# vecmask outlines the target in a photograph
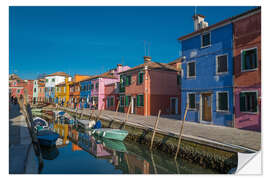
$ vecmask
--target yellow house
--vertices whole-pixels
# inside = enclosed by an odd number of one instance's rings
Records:
[[[57,100],[58,104],[60,104],[61,105],[63,101],[63,105],[66,106],[67,106],[67,102],[69,101],[69,86],[71,82],[68,81],[68,78],[67,78],[64,80],[66,81],[56,85],[56,89],[55,96],[56,97],[58,101]]]

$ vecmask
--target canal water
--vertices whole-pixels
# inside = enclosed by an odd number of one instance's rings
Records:
[[[44,161],[44,166],[41,172],[43,174],[209,174],[218,173],[211,169],[207,169],[195,164],[188,162],[189,161],[179,159],[176,161],[171,157],[164,153],[160,152],[151,152],[143,145],[132,142],[126,141],[123,142],[100,138],[89,135],[89,132],[77,129],[69,125],[51,124],[54,129],[60,136],[55,147],[49,148],[45,147],[41,147]]]

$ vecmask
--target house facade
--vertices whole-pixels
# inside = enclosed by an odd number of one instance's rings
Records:
[[[24,90],[25,84],[24,80],[23,80],[18,76],[15,74],[11,74],[9,77],[9,92],[10,96],[16,97],[18,98],[22,95],[23,97],[24,93]]]
[[[106,98],[105,91],[105,86],[109,84],[116,83],[120,81],[120,77],[119,73],[123,71],[127,70],[131,67],[120,65],[122,64],[117,64],[116,68],[104,73],[99,75],[93,76],[80,82],[81,88],[81,96],[83,104],[88,104],[89,107],[94,108],[101,110],[101,109],[105,109]]]
[[[199,15],[193,16],[194,24],[194,29],[195,31],[178,39],[181,43],[182,47],[182,55],[184,59],[181,66],[182,70],[181,90],[182,96],[182,112],[185,112],[188,103],[189,105],[188,110],[189,109],[186,120],[201,123],[233,127],[233,115],[234,111],[233,94],[233,26],[230,19],[215,24],[208,27],[208,23],[204,21],[205,16]],[[184,113],[182,113],[182,120],[184,117]]]
[[[176,68],[167,64],[163,63],[159,63],[151,61],[151,57],[145,55],[144,59],[144,63],[137,66],[121,73],[119,89],[119,96],[120,104],[119,111],[123,112],[127,112],[130,104],[130,113],[135,114],[146,115],[144,116],[153,115],[157,115],[160,108],[162,114],[181,114],[181,110],[180,108],[181,104],[180,91],[180,84],[178,80],[179,72]]]
[[[105,85],[105,108],[106,110],[110,110],[115,111],[117,107],[119,99],[119,82],[115,83],[113,83]]]
[[[234,58],[234,91],[235,113],[235,127],[237,128],[250,130],[261,131],[261,9],[257,8],[246,13],[236,18],[233,22],[234,50],[233,48]]]
[[[38,100],[38,91],[39,93],[38,88],[38,81],[40,80],[34,80],[33,87],[33,104],[36,104]]]
[[[71,80],[71,76],[70,78],[66,73],[62,72],[58,72],[51,74],[45,77],[45,98],[47,102],[53,103],[57,103],[57,98],[55,96],[55,86],[60,83],[65,82],[66,77],[67,78],[70,80]]]
[[[45,82],[43,81],[39,81],[38,84],[38,102],[45,102]]]

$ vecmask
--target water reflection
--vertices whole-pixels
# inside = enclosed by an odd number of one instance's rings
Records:
[[[53,123],[52,126],[55,132],[58,132],[61,138],[57,143],[56,148],[51,150],[52,154],[48,156],[44,154],[44,159],[54,159],[51,161],[45,161],[43,173],[65,173],[77,174],[75,173],[84,174],[112,174],[116,173],[129,174],[183,174],[198,173],[202,174],[217,173],[212,170],[203,168],[199,165],[193,164],[183,160],[175,161],[172,157],[168,157],[165,153],[155,152],[150,152],[147,147],[146,147],[129,142],[116,141],[89,135],[88,131],[82,131],[73,127],[73,126],[67,124]],[[60,151],[57,153],[55,149]]]

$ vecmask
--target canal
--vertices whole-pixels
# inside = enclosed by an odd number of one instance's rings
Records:
[[[41,172],[43,174],[214,174],[218,172],[179,158],[175,162],[174,158],[162,152],[156,151],[151,151],[144,145],[132,142],[126,141],[123,142],[100,138],[91,135],[86,131],[71,126],[66,124],[54,124],[50,123],[51,126],[60,136],[55,147],[49,148],[45,147],[41,147],[44,161],[44,166]]]

